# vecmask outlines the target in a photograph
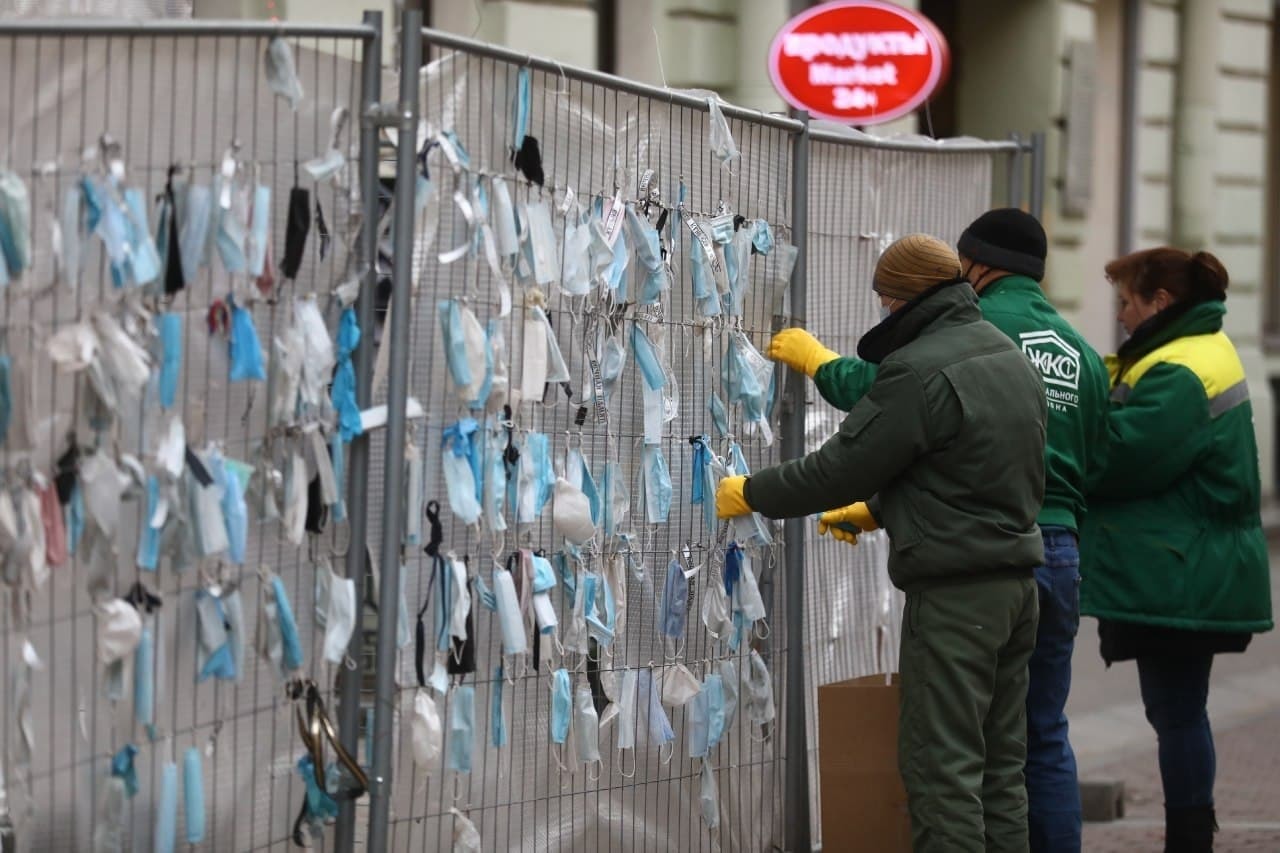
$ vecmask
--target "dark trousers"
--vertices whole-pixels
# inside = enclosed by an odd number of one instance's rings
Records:
[[[1064,527],[1042,527],[1046,563],[1035,571],[1039,597],[1039,618],[1035,649],[1029,662],[1029,685],[1027,697],[1027,748],[1026,783],[1028,796],[1030,849],[1035,853],[1080,853],[1082,841],[1082,816],[1076,760],[1069,739],[1065,708],[1071,685],[1073,649],[1079,626],[1079,553],[1076,535]]]
[[[1038,599],[1036,583],[1030,578],[986,580],[940,585],[907,594],[900,654],[901,688],[899,760],[911,818],[914,851],[958,853],[992,851],[1024,853],[1028,848],[1027,797],[1024,781],[1028,663],[1035,645]]]

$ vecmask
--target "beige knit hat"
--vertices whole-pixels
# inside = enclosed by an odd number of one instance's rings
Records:
[[[917,233],[905,236],[892,243],[882,254],[876,265],[873,277],[873,289],[880,294],[897,299],[910,300],[937,284],[961,278],[961,267],[957,254],[948,244],[927,234]]]

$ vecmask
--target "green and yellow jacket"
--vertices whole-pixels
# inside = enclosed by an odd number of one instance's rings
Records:
[[[1246,375],[1233,344],[1221,330],[1226,305],[1213,301],[1171,308],[1144,324],[1107,363],[1111,379],[1107,458],[1090,490],[1088,510],[1081,538],[1081,613],[1108,620],[1199,631],[1258,632],[1272,628],[1268,556],[1260,519],[1259,463]]]

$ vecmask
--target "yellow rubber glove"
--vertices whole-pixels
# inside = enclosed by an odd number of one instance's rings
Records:
[[[817,338],[803,329],[791,328],[779,332],[772,337],[767,349],[766,356],[771,360],[780,362],[812,378],[821,366],[838,358],[839,354],[826,348]]]
[[[828,534],[841,541],[856,545],[857,534],[846,528],[850,525],[864,533],[879,529],[879,525],[874,518],[865,502],[859,502],[851,505],[824,513],[820,516],[818,528],[820,534]]]
[[[744,489],[747,478],[743,476],[730,476],[722,479],[717,487],[716,498],[716,510],[718,518],[727,519],[750,514],[752,510],[744,495]]]

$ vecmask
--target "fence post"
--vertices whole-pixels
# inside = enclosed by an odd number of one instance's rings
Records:
[[[1045,189],[1045,133],[1041,131],[1031,133],[1031,152],[1029,200],[1029,212],[1038,219],[1043,220]]]
[[[811,821],[807,735],[808,702],[804,654],[805,518],[796,518],[785,521],[786,656],[785,735],[786,748],[784,817],[786,828],[786,849],[792,853],[807,853],[811,848]],[[807,321],[806,292],[809,137],[807,112],[799,111],[794,114],[805,125],[793,140],[792,177],[792,242],[798,251],[791,282],[790,300],[793,325],[804,327]],[[782,435],[782,455],[785,460],[799,458],[805,454],[805,377],[795,371],[788,371],[786,391],[785,426]]]
[[[1021,208],[1023,196],[1023,160],[1024,144],[1020,134],[1015,132],[1010,134],[1010,139],[1014,142],[1016,147],[1009,160],[1007,190],[1007,206]]]
[[[400,16],[400,91],[398,109],[397,160],[393,220],[394,245],[390,335],[384,337],[382,345],[391,347],[385,460],[384,491],[378,603],[379,615],[376,648],[374,735],[368,849],[374,853],[387,850],[393,770],[393,740],[396,699],[396,634],[403,521],[404,457],[410,315],[411,261],[413,249],[415,144],[419,114],[418,89],[422,48],[422,11],[405,9]]]
[[[362,210],[359,264],[358,268],[362,281],[356,308],[361,337],[354,356],[357,403],[362,411],[371,405],[371,383],[374,360],[373,345],[375,312],[378,206],[378,129],[368,112],[381,98],[382,12],[365,10],[362,23],[375,28],[377,35],[363,44],[361,63],[362,77],[359,174]],[[352,439],[348,454],[347,511],[350,537],[346,560],[346,577],[354,582],[359,601],[363,600],[368,539],[367,491],[370,442],[366,433]],[[363,607],[356,607],[354,631],[346,655],[356,665],[342,667],[339,677],[339,729],[341,742],[351,755],[359,756],[360,705],[363,677]],[[355,801],[345,799],[340,805],[335,832],[335,851],[349,853],[354,849],[356,832]]]

